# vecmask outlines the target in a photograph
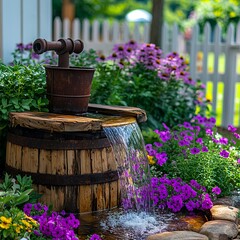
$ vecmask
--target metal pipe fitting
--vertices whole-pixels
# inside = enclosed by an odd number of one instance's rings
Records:
[[[81,40],[77,40],[73,41],[73,40],[69,38],[67,39],[60,39],[57,41],[53,41],[51,42],[44,39],[39,38],[34,41],[33,46],[34,53],[41,54],[47,51],[55,51],[59,57],[58,66],[61,67],[69,67],[69,54],[73,53],[77,53],[77,54],[82,52],[84,48],[84,44]]]

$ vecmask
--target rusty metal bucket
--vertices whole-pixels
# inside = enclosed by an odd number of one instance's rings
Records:
[[[87,112],[91,89],[92,81],[94,73],[94,68],[76,68],[72,67],[68,68],[64,68],[52,66],[45,66],[47,81],[47,95],[49,102],[49,111],[55,113],[74,114],[78,114],[82,113]]]
[[[33,46],[34,51],[38,54],[48,51],[55,51],[59,56],[58,62],[58,66],[45,66],[47,82],[47,95],[49,102],[49,111],[53,113],[74,114],[78,114],[82,113],[87,112],[90,95],[91,88],[93,76],[95,70],[94,68],[76,67],[69,67],[69,55],[72,53],[80,53],[83,51],[84,45],[81,40],[73,40],[69,38],[67,39],[60,39],[55,42],[49,42],[44,39],[38,39],[34,41]]]

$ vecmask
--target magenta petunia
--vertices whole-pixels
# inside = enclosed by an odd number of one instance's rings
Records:
[[[190,149],[190,153],[194,155],[200,153],[200,149],[196,147],[194,147]]]
[[[223,158],[228,158],[229,156],[229,152],[225,150],[223,150],[220,152],[220,156],[225,157]]]
[[[221,193],[221,189],[217,186],[213,188],[212,187],[212,192],[216,194],[217,195],[219,195]]]
[[[98,234],[94,234],[88,239],[91,240],[101,240],[102,239]]]
[[[237,128],[232,125],[228,125],[228,131],[232,132],[236,132],[237,130]]]
[[[202,148],[202,152],[208,152],[209,151],[207,147],[208,146],[203,146]]]

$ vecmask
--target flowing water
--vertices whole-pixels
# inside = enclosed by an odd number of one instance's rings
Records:
[[[149,211],[150,207],[150,200],[149,196],[150,186],[150,171],[146,153],[144,141],[142,136],[141,131],[137,123],[128,124],[128,125],[113,127],[108,127],[103,129],[114,151],[114,154],[116,159],[117,169],[119,169],[119,177],[120,183],[122,204],[125,209],[135,209],[138,211],[142,210]]]
[[[174,214],[164,214],[164,215],[151,211],[150,204],[150,171],[144,141],[139,127],[137,123],[132,123],[127,125],[114,127],[107,127],[103,129],[112,146],[116,160],[120,182],[122,207],[114,210],[83,215],[80,218],[81,223],[80,232],[84,235],[95,233],[102,234],[109,240],[117,239],[136,240],[146,239],[148,235],[163,231],[168,224],[168,222],[174,219]]]

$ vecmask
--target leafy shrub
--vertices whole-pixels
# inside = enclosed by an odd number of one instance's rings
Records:
[[[46,84],[44,67],[41,65],[27,65],[29,66],[21,65],[7,66],[0,62],[0,166],[2,166],[4,162],[5,157],[6,137],[8,126],[8,118],[10,112],[31,111],[48,111],[48,101],[46,97]]]
[[[115,46],[112,55],[106,58],[102,57],[98,58],[99,62],[96,68],[96,72],[93,83],[91,102],[105,104],[134,106],[146,110],[148,118],[147,126],[153,128],[161,128],[160,122],[164,122],[170,126],[189,120],[195,115],[197,106],[201,114],[207,111],[208,102],[203,97],[203,86],[199,80],[197,82],[190,78],[184,59],[176,53],[172,53],[163,58],[162,51],[153,44],[138,44],[132,41],[128,43]]]
[[[35,220],[25,215],[19,208],[25,203],[32,200],[34,195],[31,195],[33,191],[31,178],[26,176],[22,177],[19,175],[17,175],[16,179],[5,173],[4,181],[0,185],[0,239],[21,239],[18,237],[23,237],[25,236],[34,230],[38,229],[39,225]]]
[[[193,179],[199,182],[200,185],[206,186],[208,192],[217,185],[220,187],[222,196],[229,195],[234,190],[240,188],[240,168],[239,161],[240,155],[239,142],[240,136],[236,131],[237,129],[230,125],[229,129],[232,134],[232,139],[225,138],[216,132],[215,125],[215,119],[196,116],[192,122],[185,122],[170,129],[163,123],[164,131],[154,130],[159,139],[152,144],[147,144],[146,147],[150,160],[152,176],[162,177],[165,173],[170,178],[180,177],[183,181],[188,182]],[[239,145],[235,145],[237,141]]]

